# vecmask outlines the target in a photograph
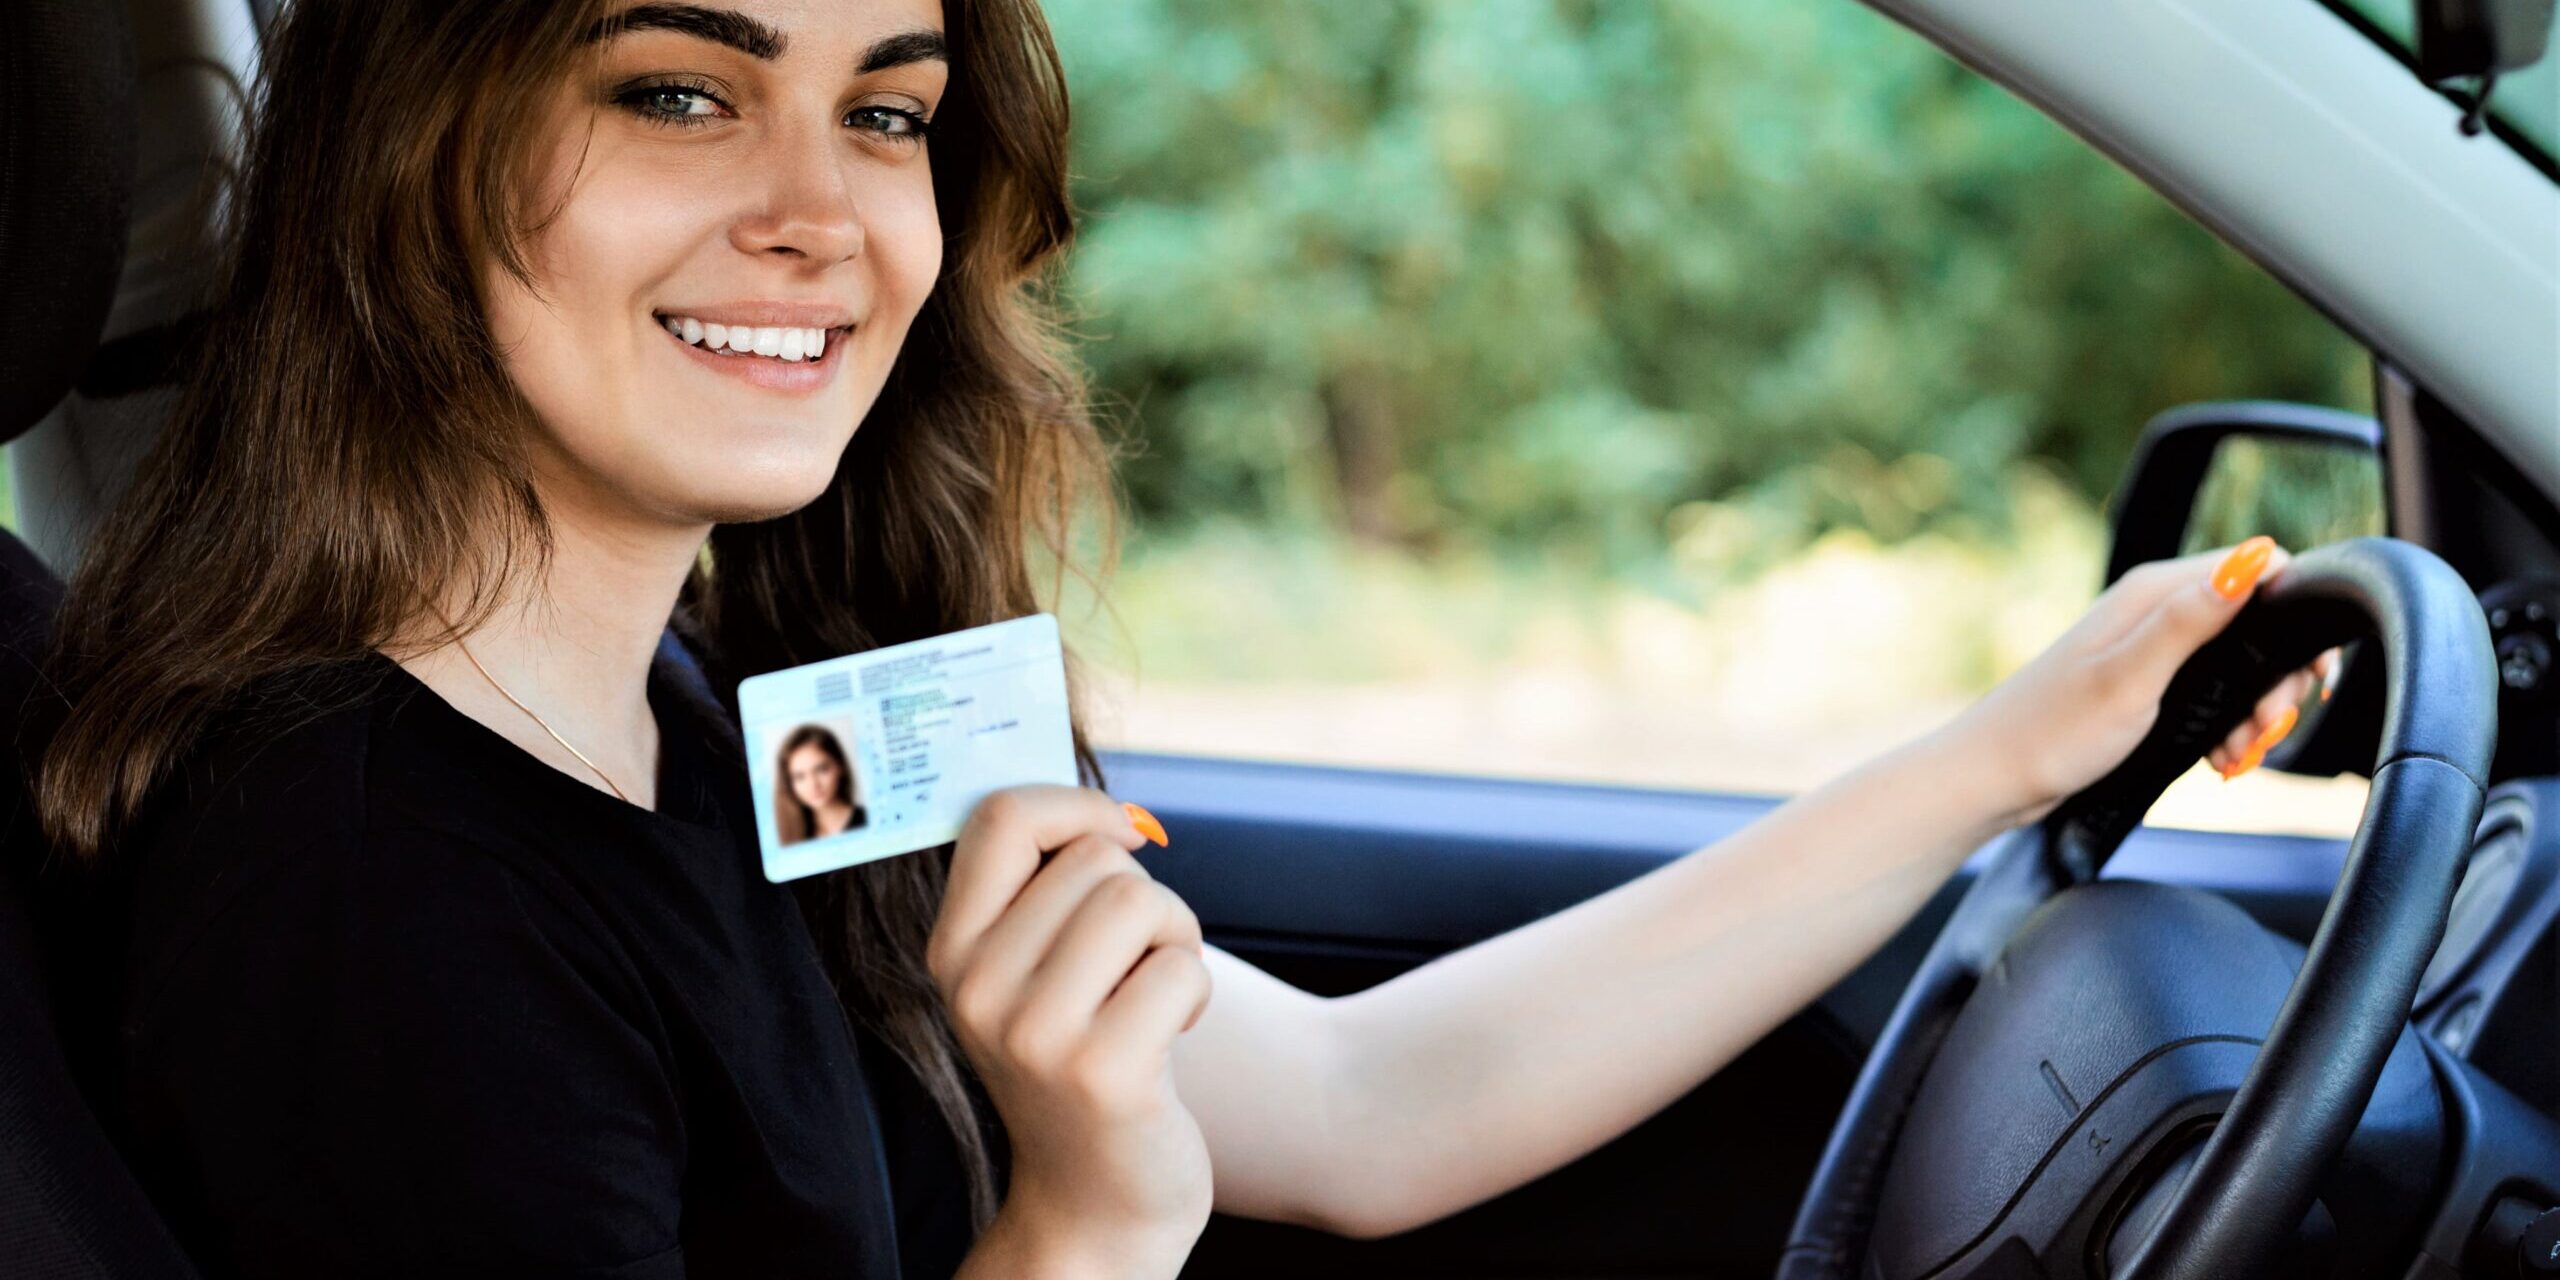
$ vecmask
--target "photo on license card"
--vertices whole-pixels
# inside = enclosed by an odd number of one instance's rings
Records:
[[[740,714],[750,748],[751,781],[765,875],[778,882],[943,844],[954,838],[975,802],[996,789],[1030,783],[1075,784],[1077,776],[1060,644],[1054,617],[1040,614],[752,677],[740,684]]]
[[[862,737],[853,716],[839,715],[772,724],[763,733],[768,742],[762,758],[772,762],[773,782],[770,810],[777,845],[786,846],[867,828],[866,772],[852,764]]]

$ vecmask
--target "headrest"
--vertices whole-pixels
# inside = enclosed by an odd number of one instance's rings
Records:
[[[134,163],[134,59],[124,6],[89,0],[11,0],[0,6],[0,76],[18,107],[0,113],[0,442],[18,436],[46,415],[69,391],[96,344],[115,298],[126,245]]]

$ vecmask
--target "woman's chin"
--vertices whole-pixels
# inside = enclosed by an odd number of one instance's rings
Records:
[[[698,504],[693,508],[701,520],[714,525],[754,524],[781,518],[797,511],[814,499],[814,493],[808,498],[786,504],[770,502],[770,495],[761,495],[757,498],[743,497],[718,504]]]
[[[706,485],[699,474],[674,505],[713,524],[754,523],[786,516],[808,505],[823,493],[833,476],[832,458],[823,473],[810,468],[778,468],[724,479],[725,483]]]

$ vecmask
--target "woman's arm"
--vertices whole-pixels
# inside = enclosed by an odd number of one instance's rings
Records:
[[[2049,651],[1957,720],[1780,807],[1731,837],[1593,899],[1349,997],[1326,1001],[1294,990],[1224,953],[1209,953],[1217,994],[1199,1025],[1175,1046],[1176,1084],[1209,1143],[1218,1209],[1368,1236],[1404,1231],[1522,1184],[1596,1147],[1677,1098],[1831,986],[1907,921],[1972,850],[2106,772],[2147,732],[2168,677],[2240,607],[2212,585],[2218,554],[2137,569]],[[2274,722],[2302,687],[2299,674],[2272,691],[2242,735]]]
[[[1835,983],[1915,912],[1971,850],[2006,826],[1989,787],[1967,778],[1968,752],[1937,736],[1898,750],[1784,805],[1735,835],[1614,890],[1350,997],[1327,1001],[1298,992],[1222,952],[1210,953],[1217,996],[1199,1026],[1175,1045],[1178,1088],[1208,1137],[1220,1210],[1299,1222],[1353,1235],[1391,1234],[1472,1205],[1570,1161],[1664,1107]]]

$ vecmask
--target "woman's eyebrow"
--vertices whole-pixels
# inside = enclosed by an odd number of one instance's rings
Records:
[[[858,74],[865,74],[922,61],[948,60],[947,44],[941,32],[928,29],[919,29],[886,37],[870,46],[859,63]]]
[[[598,21],[582,38],[590,43],[628,32],[647,30],[673,31],[718,43],[767,62],[781,58],[787,47],[787,37],[770,26],[734,10],[684,3],[642,3]],[[940,30],[918,29],[882,38],[866,50],[857,68],[862,75],[923,61],[948,60],[947,42]]]
[[[759,60],[772,61],[781,57],[786,47],[786,38],[772,27],[734,10],[684,3],[642,3],[598,21],[582,38],[590,43],[623,33],[646,30],[665,30],[689,35],[733,48]],[[885,45],[903,37],[892,37]],[[881,46],[874,46],[875,57]]]

